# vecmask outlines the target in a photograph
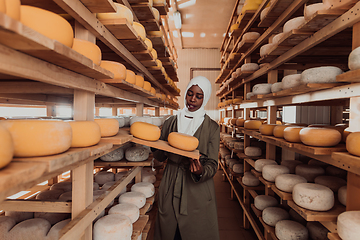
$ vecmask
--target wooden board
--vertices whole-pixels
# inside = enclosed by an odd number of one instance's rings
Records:
[[[288,205],[293,209],[306,220],[309,221],[336,221],[339,214],[345,211],[346,210],[345,206],[339,205],[341,204],[336,204],[331,210],[323,212],[307,210],[297,205],[292,201],[288,199]]]
[[[167,15],[167,13],[169,10],[168,6],[166,5],[168,4],[153,4],[153,7],[157,9],[159,11],[160,15]]]
[[[333,233],[329,232],[327,236],[328,236],[329,240],[341,240],[341,239],[337,233]]]
[[[255,170],[256,169],[251,169],[251,173],[256,177],[258,178],[262,177],[262,173]]]
[[[351,153],[345,152],[333,152],[331,156],[333,160],[337,161],[336,162],[332,164],[343,169],[357,174],[360,175],[360,157],[349,154]]]
[[[360,69],[355,70],[349,71],[348,71],[344,73],[337,76],[336,79],[337,82],[360,82]]]
[[[316,12],[311,18],[298,28],[300,31],[304,31],[315,32],[321,29],[339,17],[344,13],[347,11],[341,10],[329,9],[327,10],[321,10]]]
[[[282,200],[290,200],[294,199],[292,197],[292,193],[288,193],[280,190],[274,185],[272,185],[271,188]]]
[[[144,20],[140,21],[140,22],[144,27],[146,31],[160,31],[160,27],[159,22],[158,22],[154,19],[150,19],[148,20]]]
[[[255,161],[254,160],[249,158],[245,158],[244,160],[251,166],[254,168],[255,168]]]
[[[153,96],[151,93],[136,85],[125,81],[126,80],[116,79],[105,79],[101,80],[101,81],[108,84],[123,90],[134,93],[141,96],[148,97]]]
[[[133,138],[134,137],[127,132],[121,129],[120,129],[117,135],[110,137],[102,137],[100,141],[100,142],[105,143],[112,143],[114,145],[121,145],[132,140]]]
[[[137,240],[140,235],[144,229],[149,219],[149,216],[147,215],[141,215],[138,220],[134,223],[133,224],[133,233],[131,237],[132,240]]]
[[[100,142],[98,144],[87,148],[89,150],[90,154],[90,156],[102,155],[103,153],[108,151],[112,149],[113,148],[113,144],[112,143]]]
[[[144,161],[136,162],[134,162],[128,161],[124,159],[123,159],[119,161],[111,162],[107,162],[99,160],[94,161],[94,166],[97,167],[125,167],[142,166],[152,166],[152,159],[150,158]]]
[[[312,32],[304,32],[297,29],[296,29],[289,32],[285,33],[279,41],[278,44],[278,46],[295,46],[301,42],[306,39],[314,33]]]
[[[259,219],[263,226],[265,231],[269,234],[271,235],[272,240],[277,240],[275,233],[275,228],[267,224],[263,221],[262,217],[259,217]]]
[[[155,21],[155,17],[153,13],[150,5],[148,4],[138,4],[136,5],[131,5],[131,7],[136,16],[140,22],[144,20],[149,20],[154,19]]]
[[[256,40],[241,40],[238,44],[236,48],[236,52],[239,53],[244,53],[254,44]]]
[[[153,60],[149,60],[141,61],[141,63],[146,67],[153,67],[157,66],[156,61],[152,59]]]
[[[149,50],[143,50],[145,51],[135,52],[132,53],[135,58],[140,61],[145,61],[154,60],[154,59],[152,55]]]
[[[240,13],[240,14],[237,20],[237,23],[239,23],[239,29],[243,29],[248,23],[253,16],[255,14],[256,10],[247,10],[244,12]]]
[[[126,49],[130,52],[134,52],[143,51],[147,50],[147,46],[144,41],[140,38],[136,38],[138,39],[134,39],[126,40],[124,39],[120,40],[121,44],[123,44]]]
[[[145,215],[150,208],[151,206],[151,204],[146,202],[144,206],[145,207],[143,207],[139,209],[140,213],[140,215]]]
[[[264,190],[264,186],[261,185],[252,187],[253,186],[248,186],[243,184],[242,179],[242,177],[238,177],[237,180],[239,183],[243,188],[243,189],[248,191],[251,190]]]
[[[262,182],[265,186],[267,188],[271,189],[272,187],[272,186],[276,183],[265,180],[261,175],[259,178],[260,182]]]
[[[252,205],[251,203],[251,209],[252,209],[254,213],[258,218],[262,216],[262,211],[258,210],[253,203]]]
[[[130,23],[128,22],[126,18],[121,18],[119,19],[106,19],[100,20],[103,25],[118,39],[138,39],[139,37],[137,33]]]
[[[272,1],[270,7],[269,11],[265,17],[259,24],[258,26],[261,27],[270,27],[275,21],[293,2],[292,0],[274,0],[276,1]]]

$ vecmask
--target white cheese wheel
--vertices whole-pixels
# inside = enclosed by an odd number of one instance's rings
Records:
[[[343,186],[339,188],[338,191],[338,198],[339,202],[345,206],[346,206],[347,198],[347,186]]]
[[[301,74],[301,82],[306,84],[307,83],[332,83],[336,82],[336,76],[343,73],[343,72],[340,68],[332,66],[328,66],[326,67],[320,67],[312,68],[304,70]]]
[[[306,228],[308,229],[309,235],[312,240],[317,240],[328,239],[327,234],[328,236],[329,230],[323,226],[320,222],[314,221],[309,221],[308,223],[307,221]]]
[[[283,132],[284,134],[284,139],[290,142],[301,142],[300,136],[300,132],[303,128],[304,127],[296,126],[290,126],[286,128],[285,128]]]
[[[107,182],[102,185],[101,190],[106,191],[116,183],[116,181],[109,181],[111,182]],[[124,187],[117,196],[118,197],[122,194],[126,192],[126,187]]]
[[[299,28],[300,26],[306,22],[304,17],[302,15],[301,17],[297,17],[289,20],[284,24],[283,29],[283,33],[286,33]]]
[[[354,240],[359,238],[360,234],[360,211],[347,211],[340,214],[337,219],[337,230],[338,234],[342,240]]]
[[[147,123],[152,124],[152,120],[151,117],[147,116],[133,116],[135,117],[131,117],[130,121],[130,125],[134,124],[136,122],[143,122]]]
[[[100,65],[102,57],[101,51],[99,47],[95,44],[89,41],[81,39],[75,38],[74,37],[73,42],[72,49],[77,52],[88,58],[92,60],[94,64],[99,65]]]
[[[278,205],[279,204],[277,199],[274,197],[266,195],[259,195],[254,198],[254,204],[257,209],[261,211],[269,207],[274,207]]]
[[[112,162],[115,161],[119,161],[123,159],[124,155],[124,149],[120,147],[120,148],[117,149],[100,157],[101,160],[104,161],[108,161]]]
[[[147,174],[143,173],[142,176],[142,182],[144,182],[155,183],[156,181],[156,176],[152,174]]]
[[[272,43],[277,44],[279,43],[281,39],[285,34],[284,33],[281,33],[277,34],[273,37],[272,42]]]
[[[276,237],[280,240],[308,240],[308,234],[309,236],[308,230],[306,227],[299,223],[295,221],[289,220],[281,220],[276,223],[275,228],[275,233]]]
[[[151,117],[152,121],[152,124],[159,127],[163,124],[163,118],[161,117]]]
[[[100,68],[101,67],[113,73],[114,75],[114,79],[126,80],[126,75],[127,73],[126,68],[123,64],[119,63],[119,62],[102,60],[100,64]]]
[[[232,170],[236,173],[243,173],[244,171],[244,165],[240,163],[236,163],[232,166]]]
[[[310,5],[306,6],[305,5],[304,12],[304,16],[305,20],[308,20],[318,11],[325,9],[325,7],[324,3],[317,3],[313,4]]]
[[[285,76],[282,80],[282,88],[285,89],[293,88],[298,86],[301,85],[301,74],[293,74]]]
[[[241,74],[241,68],[237,68],[236,70],[236,74],[239,75]]]
[[[152,197],[153,196],[155,192],[155,188],[153,184],[148,182],[140,182],[135,184],[131,187],[131,191],[134,192],[139,192],[144,194],[146,198]]]
[[[46,240],[58,240],[60,237],[60,232],[71,220],[72,219],[67,219],[62,221],[61,221],[52,226],[49,231],[46,237]]]
[[[96,221],[93,228],[93,239],[96,240],[109,240],[118,239],[127,240],[131,240],[132,233],[133,231],[133,227],[131,221],[129,217],[121,214],[111,214],[103,217]]]
[[[73,30],[69,22],[59,15],[49,11],[39,8],[31,6],[22,5],[20,10],[21,14],[20,18],[22,23],[43,35],[51,39],[57,40],[59,42],[71,48],[73,45],[73,41],[74,37]],[[9,1],[15,1],[11,0]]]
[[[249,100],[250,100],[251,97],[256,95],[256,94],[252,92],[248,92],[246,95],[246,99]]]
[[[258,120],[246,120],[244,123],[244,128],[254,130],[259,130],[260,127],[262,123],[262,121]]]
[[[40,193],[36,195],[36,199],[39,200],[54,200],[58,199],[61,194],[65,192],[64,191],[60,189],[56,190],[57,189],[53,190],[45,190],[40,192]]]
[[[131,223],[135,223],[139,218],[140,214],[139,208],[136,205],[128,203],[122,203],[120,204],[114,205],[114,206],[110,208],[108,214],[121,214],[129,217],[131,221]]]
[[[59,182],[52,185],[51,184],[50,190],[62,190],[63,192],[67,192],[72,191],[72,183],[70,182],[66,182],[62,181],[64,182]]]
[[[263,9],[260,14],[260,20],[263,21],[268,13],[270,9],[270,7],[267,7]]]
[[[125,126],[125,118],[123,117],[112,117],[117,120],[119,124],[119,128],[121,128]]]
[[[234,145],[234,149],[239,150],[244,150],[244,142],[235,142]]]
[[[360,141],[360,132],[351,132],[346,139],[346,148],[349,153],[358,156],[360,156],[360,147],[359,149]]]
[[[323,128],[307,127],[308,128],[303,128],[299,133],[300,138],[301,142],[307,145],[319,147],[329,147],[334,146],[340,143],[342,136],[340,132],[334,129],[327,128]]]
[[[159,21],[160,21],[160,14],[158,10],[156,8],[152,7],[152,11],[156,20]]]
[[[256,160],[254,165],[254,169],[259,172],[262,172],[263,167],[266,165],[277,165],[276,161],[268,159],[259,159],[257,160]]]
[[[32,219],[28,219],[19,223],[16,225],[10,230],[8,235],[10,240],[11,239],[45,239],[47,234],[51,228],[51,224],[46,220],[41,218],[34,218]]]
[[[269,165],[265,165],[262,170],[262,177],[266,180],[271,182],[275,182],[275,178],[279,175],[284,174],[289,174],[290,172],[290,171],[286,166],[280,165],[275,165],[267,164]]]
[[[58,200],[63,202],[67,202],[72,201],[72,191],[68,191],[70,192],[65,192],[61,195],[60,196]]]
[[[275,185],[278,189],[282,191],[291,193],[293,189],[294,186],[299,183],[307,183],[307,180],[303,177],[298,175],[292,174],[284,174],[276,176],[275,181]]]
[[[28,219],[30,219],[34,218],[34,212],[30,212],[14,211],[5,211],[5,214],[3,214],[7,217],[10,217],[14,219],[16,223],[18,223],[24,221]]]
[[[9,239],[9,231],[16,225],[16,221],[13,218],[5,216],[0,216],[0,239]]]
[[[143,41],[145,41],[146,37],[146,32],[144,27],[141,23],[137,22],[133,22],[133,28],[134,28],[136,32]]]
[[[249,172],[246,172],[242,178],[242,183],[247,186],[258,186],[260,184],[260,180]]]
[[[139,192],[127,192],[125,193],[120,195],[119,199],[119,203],[130,203],[136,205],[139,209],[143,207],[144,206],[146,202],[146,198],[144,194]]]
[[[257,157],[261,156],[262,153],[261,148],[257,147],[248,146],[250,147],[246,147],[244,151],[245,155],[251,157]]]
[[[297,165],[302,164],[302,162],[301,161],[293,160],[283,160],[281,163],[281,165],[283,165],[289,168],[291,174],[292,172],[292,174],[295,173],[295,169]]]
[[[34,214],[34,218],[41,218],[46,220],[52,225],[56,224],[57,223],[62,221],[71,217],[71,214],[69,213],[60,213],[42,212],[35,212]]]
[[[283,90],[282,86],[282,82],[275,82],[277,83],[273,83],[271,87],[271,92],[274,93],[278,92]]]
[[[262,46],[261,45],[260,52],[260,57],[263,57],[270,53],[271,50],[277,46],[277,44],[273,43],[268,43],[270,44],[266,44]]]
[[[253,86],[252,91],[253,93],[257,95],[262,94],[267,94],[271,93],[271,88],[272,84],[266,83],[262,83],[264,84],[257,84]]]
[[[0,8],[0,12],[6,13],[8,16],[18,21],[20,21],[21,15],[20,10],[21,12],[21,4],[20,0],[2,0],[1,2],[0,0],[2,7],[1,6],[2,10]]]
[[[121,171],[123,172],[119,172],[115,174],[115,181],[117,181],[121,179],[123,177],[129,172],[125,171]]]
[[[133,23],[133,15],[131,10],[122,4],[114,3],[116,7],[116,12],[114,13],[97,13],[97,17],[99,20],[112,19],[117,19],[126,18],[128,22],[132,25]]]
[[[226,162],[229,168],[232,169],[234,165],[239,163],[240,162],[236,159],[230,159]]]
[[[97,173],[96,173],[94,177],[95,182],[96,182],[101,186],[107,182],[110,182],[115,180],[115,174],[113,172],[105,171],[101,171]]]
[[[255,71],[259,69],[259,65],[256,63],[246,63],[242,65],[240,69],[241,69],[242,72],[251,71]]]
[[[349,55],[348,60],[348,66],[350,70],[356,70],[360,68],[360,47],[358,47],[353,50],[352,51]]]
[[[101,140],[101,131],[100,127],[96,122],[92,121],[68,121],[72,129],[72,140],[71,147],[87,147],[95,145]]]
[[[284,125],[280,125],[276,126],[273,130],[273,135],[276,137],[280,138],[284,138],[284,130],[288,127],[290,126]]]
[[[290,218],[289,213],[285,210],[281,208],[277,207],[266,207],[262,212],[262,218],[265,223],[270,226],[275,227],[276,223],[282,220],[286,220]]]
[[[276,124],[262,124],[261,126],[260,124],[259,130],[261,134],[271,136],[273,135],[273,129],[278,125]]]
[[[302,176],[309,182],[314,182],[314,180],[317,176],[324,175],[325,171],[322,167],[314,165],[301,164],[296,166],[295,171],[296,174]]]
[[[329,176],[323,175],[325,176],[317,176],[314,180],[315,183],[318,184],[325,186],[329,188],[336,193],[339,189],[340,187],[348,185],[347,184],[347,182],[345,180],[338,177],[333,176]]]
[[[100,126],[101,132],[101,137],[108,137],[113,136],[117,134],[119,130],[119,123],[116,119],[112,118],[102,118],[100,119],[94,119],[95,122]]]
[[[293,200],[296,204],[303,208],[315,211],[327,211],[331,209],[334,205],[334,194],[332,190],[322,185],[311,183],[300,183],[294,186],[292,194]]]
[[[10,163],[13,158],[14,152],[14,145],[12,137],[10,131],[9,131],[4,127],[0,125],[0,169],[4,167]]]
[[[260,37],[260,33],[256,32],[248,32],[244,34],[242,38],[242,40],[255,40],[259,38]]]
[[[130,132],[134,137],[149,141],[156,141],[160,138],[161,132],[160,128],[157,126],[150,123],[142,122],[134,122],[130,127]],[[153,120],[151,118],[147,118],[151,121]]]
[[[147,148],[141,146],[137,146],[135,147],[127,148],[125,152],[125,156],[126,160],[134,162],[144,161],[148,159],[149,157],[149,152]]]

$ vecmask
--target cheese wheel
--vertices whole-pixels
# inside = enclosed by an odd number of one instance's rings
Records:
[[[102,60],[100,64],[100,68],[101,67],[107,70],[108,70],[114,74],[114,79],[126,80],[126,75],[127,73],[126,68],[123,64],[116,62],[112,61],[108,61]]]
[[[156,176],[152,174],[144,174],[143,172],[142,177],[142,182],[146,182],[154,184],[156,181]]]
[[[8,235],[10,230],[16,225],[16,221],[13,218],[5,216],[0,216],[0,239],[9,239],[9,235]]]
[[[7,217],[10,217],[14,219],[16,222],[17,223],[21,222],[25,220],[34,218],[34,212],[29,212],[13,211],[5,211],[5,214],[3,214]]]
[[[166,5],[166,0],[153,0],[153,4],[158,5]]]
[[[246,95],[246,99],[249,100],[251,99],[251,97],[256,95],[256,94],[252,92],[248,92]]]
[[[329,166],[327,166],[325,170],[326,171],[326,175],[334,176],[339,177],[345,179],[347,179],[347,171],[336,167],[331,165]]]
[[[64,193],[64,191],[60,189],[56,190],[56,189],[52,190],[46,190],[42,191],[38,194],[36,195],[36,199],[39,200],[54,200],[58,199],[60,195]]]
[[[347,200],[347,186],[343,186],[339,188],[338,191],[338,198],[339,202],[345,206],[348,204],[346,204]]]
[[[244,124],[245,120],[241,118],[238,118],[236,121],[236,126],[240,126],[240,127],[244,126]]]
[[[271,92],[274,93],[278,92],[283,90],[282,86],[282,82],[275,82],[277,83],[273,83],[271,87]]]
[[[146,198],[152,197],[155,193],[155,188],[153,184],[148,182],[140,182],[135,184],[131,187],[131,191],[134,192],[139,192],[144,194]]]
[[[128,203],[120,203],[122,204],[118,204],[110,208],[108,214],[121,214],[129,217],[131,221],[131,223],[135,223],[139,218],[140,214],[139,208],[136,205]]]
[[[322,167],[314,165],[301,164],[296,166],[295,171],[296,174],[302,176],[309,182],[314,182],[314,179],[318,176],[322,175],[326,172],[325,171]]]
[[[290,171],[290,173],[295,173],[295,169],[297,165],[302,164],[302,162],[301,161],[293,160],[283,160],[281,163],[281,165],[288,167]]]
[[[323,128],[319,128],[307,127],[308,128],[303,128],[299,133],[300,138],[301,142],[307,145],[321,147],[329,147],[337,145],[341,140],[342,136],[340,132],[334,129]]]
[[[72,191],[72,184],[71,182],[67,182],[63,181],[64,182],[59,182],[52,185],[51,184],[50,190],[62,190],[63,192],[67,192]]]
[[[246,147],[244,151],[245,155],[248,156],[253,157],[257,157],[261,156],[262,152],[260,148],[259,147],[255,147],[249,146],[250,147]]]
[[[4,167],[10,163],[13,157],[14,153],[14,145],[12,137],[10,132],[4,127],[0,125],[0,169]]]
[[[175,132],[171,132],[168,136],[168,141],[170,145],[176,148],[187,151],[194,151],[198,146],[199,142],[197,138],[193,136],[186,134]]]
[[[152,56],[153,59],[157,59],[158,58],[157,51],[154,49],[153,48],[150,52]]]
[[[144,194],[139,192],[127,192],[121,195],[120,194],[119,200],[118,198],[119,203],[130,203],[136,205],[139,209],[143,207],[146,203],[146,198]]]
[[[160,21],[160,14],[158,10],[156,8],[152,7],[152,11],[156,20],[159,21]]]
[[[254,199],[254,204],[257,209],[261,211],[269,207],[274,207],[278,205],[279,204],[277,199],[271,196],[265,195],[257,195]]]
[[[261,134],[266,135],[272,136],[273,134],[273,129],[278,125],[276,124],[262,124],[261,126],[260,124],[259,130]]]
[[[293,88],[298,86],[301,85],[301,74],[293,74],[285,76],[282,80],[282,88],[285,89]]]
[[[236,125],[236,123],[237,119],[235,118],[231,118],[229,123],[231,124],[229,125]]]
[[[257,84],[253,86],[252,91],[253,93],[257,95],[260,94],[266,94],[271,93],[271,86],[272,84],[265,83],[263,84]]]
[[[89,41],[84,40],[82,39],[74,38],[73,41],[72,49],[88,58],[92,60],[94,64],[99,65],[100,65],[102,56],[100,48],[95,44]]]
[[[123,172],[119,172],[115,174],[115,181],[117,181],[124,177],[127,173],[127,171],[121,171]]]
[[[72,140],[71,147],[87,147],[95,145],[100,142],[101,136],[101,131],[100,127],[96,122],[92,121],[68,121],[71,127],[72,131]]]
[[[119,124],[119,128],[126,126],[125,125],[125,118],[123,117],[115,117],[113,118],[117,120]]]
[[[278,189],[282,191],[291,193],[293,189],[294,186],[299,183],[307,183],[307,180],[303,177],[298,175],[292,174],[284,174],[276,176],[275,181],[275,185]]]
[[[151,93],[154,95],[156,95],[156,91],[155,88],[151,87],[150,92]]]
[[[144,41],[146,45],[148,50],[151,51],[153,49],[153,45],[151,40],[147,38],[144,40]]]
[[[156,37],[163,37],[163,31],[161,30],[159,31],[147,31],[148,35]]]
[[[359,146],[360,142],[360,132],[351,132],[346,139],[346,148],[349,153],[358,156],[360,156],[360,150]]]
[[[276,237],[280,240],[308,240],[308,234],[309,236],[308,230],[306,227],[299,223],[295,221],[289,220],[281,220],[276,223],[275,228],[275,233]]]
[[[268,13],[270,9],[270,7],[268,7],[264,8],[261,12],[260,16],[260,20],[263,21]]]
[[[121,147],[117,149],[112,151],[111,152],[104,155],[100,157],[100,160],[104,161],[108,161],[112,162],[115,161],[119,161],[123,159],[124,155],[124,148]]]
[[[352,51],[349,55],[348,60],[348,66],[350,70],[356,70],[360,68],[360,47],[358,47],[353,50]]]
[[[64,193],[60,195],[58,200],[64,202],[71,202],[72,200],[72,193],[71,191],[69,192],[64,192]]]
[[[249,172],[246,172],[249,174],[245,174],[244,172],[244,176],[242,178],[242,183],[247,186],[258,186],[260,184],[260,180]]]
[[[98,183],[101,186],[106,183],[109,182],[114,181],[115,179],[115,174],[113,172],[105,171],[101,171],[97,173],[96,173],[94,177],[94,181]]]
[[[289,20],[284,24],[283,29],[283,33],[286,33],[299,28],[300,26],[306,22],[304,17],[302,15],[301,17],[297,17]]]
[[[284,138],[284,130],[288,127],[290,126],[287,125],[280,125],[276,126],[273,130],[273,135],[276,137],[280,138]]]
[[[289,174],[290,172],[290,170],[285,166],[281,165],[277,165],[267,164],[269,165],[265,165],[262,170],[262,177],[266,180],[271,182],[275,182],[275,178],[279,175],[285,174]]]
[[[93,239],[96,240],[104,240],[123,239],[130,240],[132,235],[133,229],[132,223],[129,217],[121,214],[110,214],[101,218],[95,222],[93,229]]]
[[[106,191],[116,183],[116,180],[114,181],[107,182],[102,185],[101,190]],[[118,197],[122,194],[126,192],[126,187],[124,187],[120,192],[117,197]],[[99,190],[98,188],[97,190]]]
[[[263,57],[270,53],[271,50],[275,48],[276,48],[277,44],[273,43],[268,43],[270,44],[266,44],[262,46],[261,45],[260,52],[260,57]]]
[[[60,213],[42,212],[35,212],[34,214],[34,218],[39,218],[47,220],[51,225],[53,225],[57,223],[62,221],[71,217],[70,213]]]
[[[304,127],[294,126],[290,126],[284,129],[284,139],[290,142],[301,142],[300,136],[300,132],[303,128]]]
[[[255,130],[259,130],[259,129],[262,124],[263,123],[259,120],[246,120],[244,123],[244,128],[249,129]]]
[[[244,142],[235,142],[234,145],[234,149],[239,150],[244,150]]]
[[[329,188],[334,192],[338,192],[339,188],[347,185],[347,182],[345,180],[338,177],[332,176],[327,176],[323,175],[325,176],[317,176],[314,180],[315,183],[318,184],[325,186]]]
[[[144,81],[144,87],[143,85],[144,90],[149,91],[150,93],[151,89],[151,83],[147,81]]]
[[[134,162],[144,161],[148,159],[149,157],[149,150],[143,146],[138,146],[134,147],[126,148],[125,155],[126,160]]]
[[[256,63],[245,63],[247,64],[243,64],[240,69],[241,69],[242,72],[251,71],[255,71],[259,69],[259,65]]]
[[[259,159],[255,161],[254,165],[254,169],[259,172],[262,172],[264,166],[267,165],[277,165],[276,161],[268,159]]]
[[[300,183],[294,186],[292,194],[294,202],[301,207],[311,210],[316,211],[327,211],[331,209],[334,205],[334,194],[332,190],[327,187],[318,184],[310,183]]]
[[[329,230],[323,226],[320,222],[314,221],[310,221],[306,223],[306,228],[307,228],[309,233],[310,239],[319,240],[324,239],[328,239],[327,235],[328,237]]]
[[[325,9],[325,7],[324,3],[317,3],[313,4],[310,5],[306,6],[305,5],[304,12],[304,16],[305,20],[308,20],[318,11]]]
[[[139,87],[143,88],[144,84],[144,77],[140,75],[135,75],[135,85]]]
[[[131,10],[125,6],[121,4],[117,3],[114,3],[116,7],[116,12],[114,13],[97,13],[97,17],[99,20],[112,19],[117,19],[126,18],[128,22],[132,25],[133,23],[133,15]]]
[[[93,182],[93,191],[98,190],[100,189],[99,184],[95,182]]]
[[[279,43],[282,38],[285,34],[283,33],[278,33],[280,34],[276,34],[272,39],[272,43],[277,44]]]
[[[259,38],[260,37],[260,33],[256,32],[248,32],[244,34],[242,38],[242,40],[255,40]]]
[[[152,124],[143,122],[134,122],[130,127],[130,135],[131,133],[134,137],[139,138],[144,140],[153,141],[157,141],[160,137],[161,132],[159,128],[159,127],[156,126]]]
[[[46,240],[55,240],[60,239],[60,231],[69,223],[71,219],[67,219],[62,221],[61,221],[52,226],[49,231],[46,237]]]
[[[336,76],[343,73],[343,72],[340,68],[332,66],[329,66],[325,67],[320,67],[312,68],[304,70],[301,74],[301,82],[304,83],[331,83],[336,82]]]
[[[132,84],[136,84],[136,80],[135,73],[133,71],[126,69],[126,77],[125,81],[130,83]]]
[[[133,22],[133,28],[134,28],[136,32],[143,41],[145,41],[146,37],[146,32],[144,27],[141,23],[137,22]]]
[[[73,30],[70,24],[62,17],[56,14],[46,10],[35,7],[24,5],[22,5],[20,10],[21,14],[20,18],[22,23],[43,35],[51,39],[57,40],[59,42],[71,48],[73,44],[74,35]],[[6,0],[9,1],[14,1],[12,0]]]
[[[282,220],[286,220],[290,218],[289,213],[285,210],[281,208],[277,207],[266,207],[262,212],[262,218],[265,223],[270,226],[275,227],[276,223]]]
[[[21,17],[21,4],[20,0],[3,0],[5,1],[0,1],[2,6],[3,11],[0,8],[0,12],[5,12],[8,16],[18,21],[20,21]]]
[[[233,169],[233,167],[234,165],[239,163],[240,162],[236,159],[229,159],[227,162],[228,167],[231,169]]]
[[[239,28],[239,24],[233,24],[230,26],[229,33],[231,33],[237,29]]]
[[[98,198],[101,196],[105,193],[107,192],[104,190],[96,190],[94,191],[93,192],[93,202]],[[110,207],[114,204],[114,200],[113,200],[105,207],[108,208]]]
[[[45,239],[47,234],[51,228],[51,224],[46,220],[41,218],[34,218],[32,219],[28,219],[19,223],[16,225],[10,230],[8,236],[10,237],[7,239]]]
[[[119,123],[116,119],[112,118],[102,118],[100,119],[94,119],[94,120],[100,127],[101,133],[101,137],[106,137],[113,136],[117,134],[119,130]]]
[[[343,240],[351,240],[358,239],[360,234],[360,211],[347,211],[340,214],[339,215],[337,219],[337,230],[339,237]]]
[[[6,128],[11,134],[14,145],[14,157],[34,157],[58,154],[70,149],[72,137],[72,132],[70,124],[59,120],[36,120],[30,119],[28,120],[4,120],[0,121],[0,125]]]

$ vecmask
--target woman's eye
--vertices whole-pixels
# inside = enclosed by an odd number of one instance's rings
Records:
[[[200,100],[204,97],[202,96],[197,95],[196,98]]]

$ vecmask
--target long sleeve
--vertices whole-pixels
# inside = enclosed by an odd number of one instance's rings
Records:
[[[170,127],[173,120],[171,119],[173,118],[168,118],[164,123],[162,127],[160,138],[160,140],[167,141],[168,136],[170,132]],[[154,148],[152,148],[153,155],[158,161],[163,162],[168,158],[168,155],[166,151],[161,150]]]

